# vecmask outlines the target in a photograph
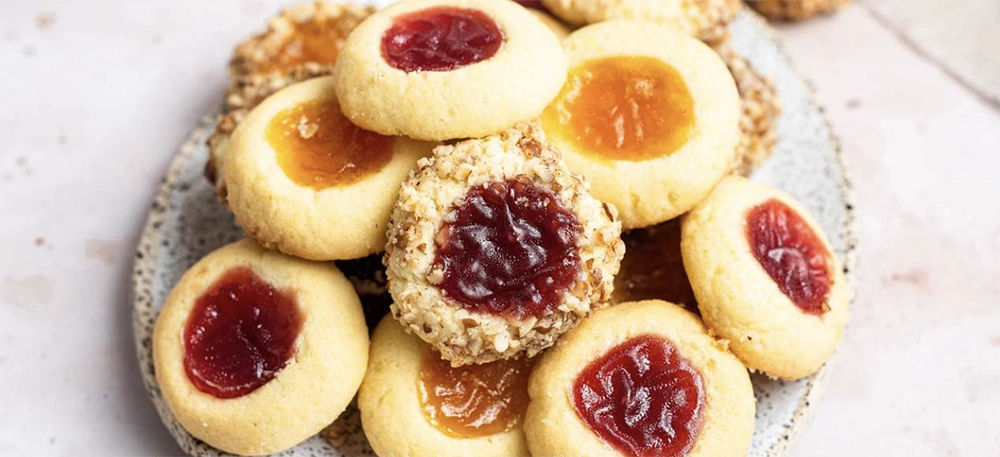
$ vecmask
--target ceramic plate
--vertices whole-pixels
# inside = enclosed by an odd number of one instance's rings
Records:
[[[243,237],[229,212],[217,203],[212,188],[201,174],[208,155],[205,140],[213,131],[214,116],[209,115],[195,128],[174,159],[154,201],[137,251],[133,277],[134,315],[133,323],[140,367],[146,388],[162,420],[185,452],[197,457],[226,455],[188,434],[173,417],[162,397],[154,376],[151,342],[153,324],[166,295],[188,267],[212,250]],[[846,271],[850,288],[854,290],[855,240],[850,188],[839,146],[807,84],[796,72],[772,30],[753,13],[743,12],[732,27],[732,44],[755,68],[775,81],[783,108],[778,124],[778,142],[772,158],[754,174],[753,178],[786,191],[798,198],[813,213],[825,230]],[[752,379],[757,402],[755,430],[749,457],[781,456],[809,422],[812,407],[820,397],[831,367],[829,362],[820,372],[809,378],[795,382],[781,382],[754,375]],[[357,410],[352,406],[327,430],[294,448],[280,454],[284,456],[356,456],[373,455],[362,432]]]

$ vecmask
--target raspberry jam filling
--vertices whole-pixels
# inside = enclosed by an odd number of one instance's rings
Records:
[[[520,424],[528,403],[527,382],[531,364],[530,359],[525,357],[501,360],[485,364],[475,364],[454,368],[435,351],[428,350],[421,363],[418,381],[418,390],[424,414],[433,425],[449,435],[461,438],[481,437],[502,433],[512,429]]]
[[[276,152],[279,166],[291,180],[302,186],[319,190],[330,187],[350,185],[378,172],[390,161],[393,155],[394,138],[361,129],[349,121],[342,113],[337,102],[332,100],[319,100],[306,102],[280,112],[269,122],[266,132],[266,140]]]
[[[295,23],[292,27],[290,36],[270,58],[257,69],[261,72],[279,72],[286,73],[294,68],[307,63],[315,63],[323,65],[331,65],[335,63],[349,31],[337,24],[338,18],[328,18],[301,23]]]
[[[270,382],[294,354],[294,343],[301,329],[303,318],[291,293],[277,290],[265,282],[248,267],[238,267],[228,271],[197,299],[186,324],[183,338],[185,349],[184,366],[188,378],[198,390],[221,399],[237,398],[250,393]]]
[[[449,71],[489,59],[497,53],[505,38],[497,23],[489,16],[480,10],[454,7],[440,6],[414,12],[398,17],[382,38],[382,55],[389,65],[404,72],[425,71]]]
[[[771,199],[753,208],[746,217],[746,235],[752,251],[756,259],[784,294],[805,313],[820,315],[828,311],[827,297],[831,288],[831,278],[829,262],[830,254],[821,240],[804,219],[794,210],[779,200]]]
[[[622,238],[626,246],[625,255],[622,261],[620,271],[615,277],[614,302],[638,301],[652,299],[658,299],[677,304],[692,312],[698,313],[696,300],[684,267],[680,247],[681,233],[679,219],[675,219],[652,227],[630,231],[623,234]]]
[[[550,190],[521,180],[509,180],[472,188],[461,202],[447,216],[437,239],[438,248],[433,269],[443,271],[443,278],[438,285],[446,296],[456,301],[468,310],[518,318],[529,316],[540,317],[552,311],[560,304],[563,292],[576,282],[580,261],[576,245],[581,227],[574,214],[564,207],[558,196]]]
[[[568,79],[556,100],[547,107],[541,118],[544,130],[569,142],[582,152],[604,159],[642,161],[672,154],[686,143],[693,128],[695,120],[693,99],[683,78],[676,69],[659,59],[643,56],[617,56],[589,60],[571,70]]]
[[[700,431],[705,399],[704,387],[701,375],[667,340],[651,335],[643,335],[634,337],[613,348],[583,369],[574,382],[572,400],[578,416],[601,438],[626,455],[636,457],[683,457],[692,447]]]

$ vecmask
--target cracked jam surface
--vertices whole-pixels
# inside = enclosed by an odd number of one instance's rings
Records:
[[[802,311],[809,314],[820,315],[829,310],[827,302],[832,280],[829,263],[830,254],[819,237],[797,212],[784,203],[776,199],[771,199],[751,209],[746,218],[746,234],[752,252],[757,260],[783,293]]]
[[[626,455],[636,457],[678,457],[686,455],[693,445],[700,431],[705,400],[705,390],[700,373],[665,339],[651,335],[635,336],[613,348],[591,363],[578,374],[572,389],[572,401],[578,416],[602,439]]]
[[[271,381],[293,356],[295,343],[302,326],[303,317],[296,304],[293,294],[277,290],[265,282],[247,266],[228,270],[198,298],[188,319],[183,338],[185,351],[184,366],[188,378],[198,390],[221,399],[237,398],[251,393]]]
[[[589,60],[571,70],[568,78],[556,100],[547,107],[541,118],[545,132],[558,136],[575,145],[579,151],[604,159],[639,161],[668,156],[683,147],[692,132],[695,120],[693,98],[683,78],[676,69],[659,59],[645,56],[616,56]]]
[[[541,317],[556,309],[561,302],[563,293],[575,283],[580,267],[580,258],[576,246],[581,227],[574,214],[564,207],[557,195],[550,190],[528,182],[510,180],[473,187],[455,209],[447,215],[437,241],[438,247],[433,269],[443,271],[443,278],[438,284],[445,296],[454,300],[468,310],[521,319],[528,316]]]
[[[398,17],[382,38],[382,56],[389,65],[404,72],[429,71],[449,71],[490,59],[497,53],[504,41],[504,35],[497,23],[484,12],[474,9],[440,6],[417,11]]]
[[[332,100],[317,100],[303,103],[279,113],[267,124],[266,139],[277,155],[278,164],[287,176],[298,185],[319,190],[330,187],[351,185],[379,171],[392,160],[394,139],[362,129],[349,121],[342,113],[337,102]]]

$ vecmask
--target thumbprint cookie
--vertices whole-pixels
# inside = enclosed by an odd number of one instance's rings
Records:
[[[382,251],[387,223],[401,183],[416,164],[417,159],[430,153],[431,145],[402,137],[388,137],[356,127],[341,113],[334,88],[334,77],[321,77],[295,84],[278,92],[253,109],[235,131],[229,142],[219,184],[234,215],[248,236],[267,246],[298,257],[313,260],[335,260],[357,258]]]
[[[320,1],[315,1],[286,9],[269,21],[266,31],[248,39],[237,46],[228,68],[230,83],[225,99],[224,112],[217,122],[216,131],[208,141],[211,154],[206,167],[206,176],[215,183],[228,139],[234,129],[256,105],[275,92],[294,83],[330,73],[349,32],[359,23],[375,11],[375,7]]]
[[[559,91],[566,76],[566,59],[557,37],[525,8],[506,0],[405,0],[376,13],[357,27],[348,38],[334,71],[338,93],[345,115],[359,126],[386,135],[402,135],[425,140],[442,140],[479,137],[497,133],[519,122],[536,118]]]
[[[850,299],[850,293],[841,267],[820,227],[803,207],[789,195],[741,177],[731,176],[722,181],[709,197],[683,218],[681,244],[684,263],[704,321],[714,334],[729,341],[730,348],[750,369],[760,371],[772,377],[793,380],[815,373],[835,350],[845,327]]]
[[[376,328],[372,338],[369,368],[359,392],[358,403],[365,435],[377,455],[385,457],[521,457],[529,455],[522,428],[524,412],[527,406],[527,383],[532,361],[525,357],[454,367],[436,351],[417,337],[409,334],[392,318],[386,317]]]
[[[153,331],[153,354],[157,384],[174,417],[190,434],[223,451],[243,455],[262,455],[281,451],[298,444],[326,427],[346,408],[360,385],[367,366],[369,340],[360,304],[348,280],[331,264],[306,261],[265,249],[250,240],[239,241],[209,254],[186,272],[167,297]]]
[[[617,19],[626,19],[650,21],[669,25],[689,35],[709,44],[718,44],[726,41],[729,35],[728,26],[736,16],[742,6],[741,0],[541,0],[542,4],[563,20],[574,25],[583,25]]]
[[[755,404],[753,390],[747,370],[721,343],[712,337],[696,316],[667,301],[651,300],[625,303],[597,311],[571,330],[540,358],[529,380],[529,403],[525,419],[524,429],[531,455],[550,456],[705,457],[746,456],[750,445],[754,426]]]
[[[740,99],[733,78],[718,55],[706,45],[667,26],[648,22],[619,20],[604,22],[577,30],[563,42],[570,58],[570,75],[560,94],[541,116],[541,124],[551,143],[561,150],[570,169],[592,182],[594,197],[617,206],[625,229],[653,225],[673,218],[687,211],[708,194],[712,188],[732,167],[739,136]]]
[[[394,300],[390,311],[407,329],[435,347],[453,366],[488,362],[525,353],[530,357],[546,348],[584,316],[608,302],[624,249],[614,208],[591,197],[586,182],[568,170],[534,124],[522,124],[501,134],[436,148],[433,157],[419,161],[419,170],[403,185],[390,224],[385,260],[390,292]]]

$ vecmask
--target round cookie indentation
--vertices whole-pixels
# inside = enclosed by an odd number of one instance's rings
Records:
[[[422,359],[418,381],[423,411],[432,424],[449,435],[459,438],[482,437],[503,433],[521,425],[528,400],[527,393],[527,382],[532,360],[525,357],[500,360],[484,364],[474,364],[455,367],[429,347]]]
[[[624,303],[602,309],[592,314],[567,333],[537,361],[529,381],[529,405],[525,416],[524,431],[532,455],[612,457],[659,455],[683,455],[687,457],[710,457],[746,455],[750,447],[754,427],[755,403],[748,371],[722,342],[715,339],[696,316],[671,303],[658,300]],[[612,429],[591,426],[579,411],[578,403],[588,404],[602,417],[601,422],[619,425],[615,431],[625,431],[615,438],[607,439],[602,432]],[[586,376],[589,370],[607,369],[605,379],[586,383],[594,392],[583,392],[582,402],[577,400],[579,379]],[[661,358],[686,361],[661,372],[654,362]],[[683,411],[657,407],[699,403],[698,411]],[[685,427],[692,437],[690,442],[680,439]],[[623,443],[634,444],[638,449],[618,447]],[[644,417],[652,411],[662,413],[659,417]],[[694,419],[685,422],[683,417],[669,417],[674,413]],[[630,436],[629,432],[644,432],[640,436]],[[673,352],[668,356],[665,341]],[[700,386],[691,378],[700,378]],[[676,398],[669,391],[685,398]],[[664,435],[674,437],[664,441]]]
[[[542,118],[542,125],[554,145],[561,150],[568,167],[591,181],[593,196],[616,206],[626,229],[645,227],[675,218],[697,204],[732,167],[739,137],[740,100],[733,78],[718,55],[703,43],[665,25],[639,21],[618,20],[598,23],[575,31],[564,42],[574,72],[557,101],[549,106]],[[596,84],[587,90],[580,90],[580,75],[590,71],[589,66],[603,67],[610,84]],[[589,126],[590,132],[565,128],[575,116],[573,123]],[[581,114],[569,111],[581,108]]]
[[[523,412],[527,401],[526,380],[529,362],[513,360],[454,368],[429,346],[403,329],[390,315],[376,326],[372,339],[369,367],[357,397],[364,433],[374,452],[379,456],[490,457],[521,457],[529,455],[523,432]],[[444,401],[442,408],[428,408],[428,395],[440,396]],[[495,372],[496,376],[483,377],[482,368]],[[507,406],[507,414],[502,418],[495,413]],[[515,367],[518,371],[514,374],[502,367]],[[452,418],[442,418],[441,412],[449,414]],[[485,368],[494,364],[501,369]]]
[[[222,399],[234,398],[249,394],[271,381],[288,362],[294,351],[294,345],[302,326],[302,318],[292,293],[277,290],[248,268],[238,267],[228,271],[198,298],[185,327],[184,336],[185,352],[184,367],[189,379],[200,391]]]
[[[380,170],[392,159],[394,139],[361,129],[345,118],[334,100],[310,101],[280,112],[268,123],[266,136],[269,143],[276,152],[279,165],[288,177],[300,185],[319,190],[328,187],[351,185]]]
[[[729,348],[749,368],[776,378],[795,380],[816,373],[835,351],[845,328],[850,306],[850,291],[843,271],[821,228],[805,208],[792,197],[774,188],[736,176],[728,176],[719,183],[709,196],[682,218],[681,250],[684,264],[704,322],[718,337],[729,341]],[[817,295],[814,275],[828,278],[829,285],[821,303],[810,303],[807,309],[820,309],[818,313],[805,312],[782,288],[783,283],[801,289],[815,288],[809,295]],[[795,252],[802,246],[786,234],[789,224],[796,227],[790,230],[812,234],[809,252]],[[777,232],[769,235],[777,239],[752,240],[753,224],[762,222],[767,233],[777,226]],[[781,270],[788,266],[810,271],[783,270],[776,281],[765,265],[773,262]],[[788,207],[773,213],[768,208]],[[762,210],[758,217],[749,217],[758,209]],[[798,216],[791,220],[787,217],[791,212]],[[780,206],[772,206],[772,201],[780,202]],[[809,260],[816,256],[815,265]],[[762,264],[759,254],[766,258]]]
[[[800,215],[778,199],[770,199],[754,207],[747,216],[747,238],[756,259],[787,297],[804,312],[818,315],[830,310],[826,301],[831,283],[829,263],[829,252],[823,243]]]
[[[540,317],[551,312],[560,304],[562,294],[574,281],[581,260],[576,245],[581,227],[576,218],[552,191],[525,180],[507,180],[471,188],[465,197],[447,216],[437,240],[438,248],[434,267],[442,270],[443,278],[438,286],[447,297],[460,303],[468,310],[518,318]]]
[[[442,6],[417,11],[398,17],[392,27],[385,32],[382,38],[382,56],[392,67],[406,72],[425,71],[448,71],[489,59],[495,55],[504,41],[504,34],[494,20],[480,10]]]
[[[360,302],[350,283],[332,263],[311,262],[271,251],[248,239],[216,249],[185,272],[164,300],[152,334],[152,352],[156,385],[174,418],[194,437],[224,452],[245,455],[267,455],[289,449],[321,431],[343,412],[358,390],[367,368],[369,341]],[[240,371],[248,366],[267,372],[279,364],[283,367],[271,373],[262,373],[236,389],[255,387],[241,396],[222,397],[203,391],[189,376],[186,367],[190,357],[203,360],[206,356],[225,366],[214,366],[223,375],[237,375],[222,387],[243,381]],[[277,292],[287,300],[275,298],[259,300],[258,293],[266,295]],[[216,305],[213,309],[200,309],[208,299]],[[300,328],[295,331],[296,318],[288,319],[287,314],[297,314]],[[255,363],[273,356],[277,361],[270,363]],[[249,360],[233,361],[239,355],[248,355]],[[199,340],[195,346],[186,343],[193,337]],[[286,313],[286,306],[294,307],[294,313]],[[258,350],[275,354],[251,354]],[[234,346],[242,351],[227,353]],[[204,316],[214,321],[206,326]],[[262,385],[253,385],[270,376]]]
[[[613,56],[586,61],[572,69],[561,93],[542,115],[543,126],[550,135],[558,135],[573,143],[583,152],[605,159],[642,161],[672,154],[686,142],[694,123],[693,99],[683,78],[672,66],[659,59],[645,56]]]
[[[668,340],[652,335],[639,335],[619,344],[591,363],[577,376],[573,386],[573,403],[577,413],[599,436],[627,455],[676,457],[686,455],[692,446],[700,430],[704,403],[704,384],[700,374],[678,351]]]

